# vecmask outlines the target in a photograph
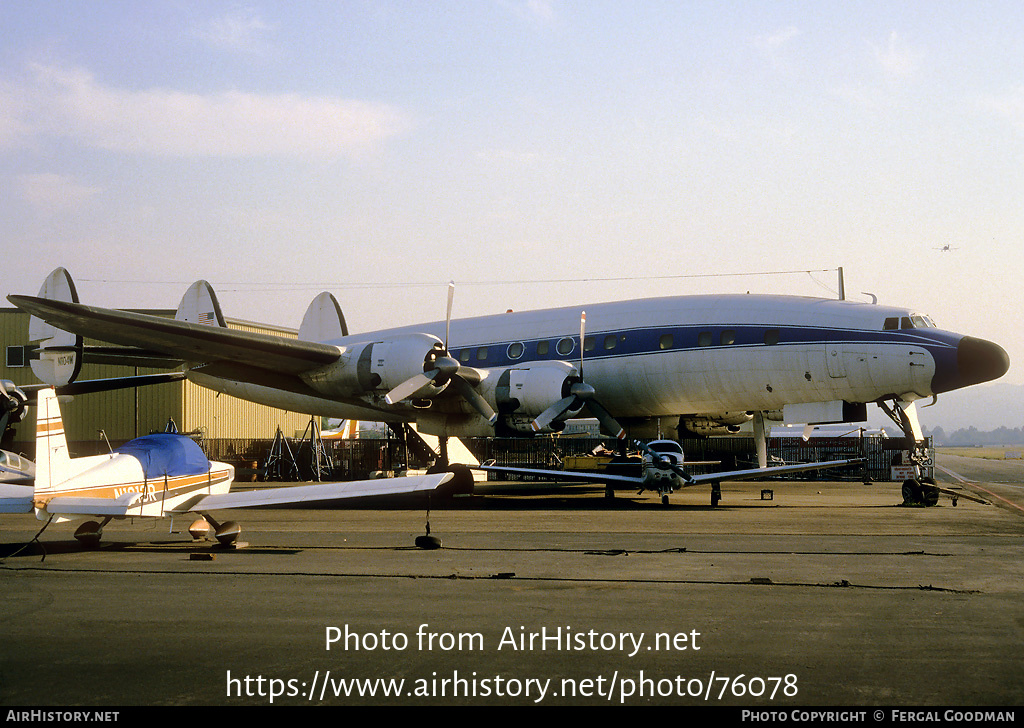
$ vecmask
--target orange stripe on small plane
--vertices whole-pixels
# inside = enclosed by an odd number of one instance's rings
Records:
[[[48,493],[39,498],[37,502],[45,503],[54,498],[71,496],[114,499],[131,492],[142,493],[149,491],[154,494],[165,493],[164,482],[161,478],[148,481],[136,481],[98,486],[89,486],[78,488],[71,488]],[[227,470],[211,472],[210,478],[205,474],[186,476],[175,476],[167,480],[166,496],[184,495],[191,491],[197,491],[213,485],[217,485],[227,480]]]

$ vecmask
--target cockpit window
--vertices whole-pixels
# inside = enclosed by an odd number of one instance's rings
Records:
[[[913,314],[909,316],[886,318],[883,325],[883,330],[913,329],[920,328],[936,328],[936,324],[929,316],[920,314]]]

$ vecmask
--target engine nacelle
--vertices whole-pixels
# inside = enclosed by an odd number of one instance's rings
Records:
[[[339,347],[340,358],[331,364],[303,375],[303,379],[316,390],[326,394],[350,396],[376,392],[385,393],[411,378],[424,372],[429,361],[444,352],[443,343],[436,337],[426,334],[409,334],[382,341],[357,343]],[[438,386],[429,385],[417,394],[423,397],[433,396],[444,390],[447,381]]]
[[[519,367],[506,368],[496,376],[487,377],[481,384],[481,393],[500,415],[504,424],[511,429],[535,435],[531,425],[535,418],[550,407],[569,395],[572,384],[579,380],[576,368],[560,360]],[[553,424],[549,431],[561,430],[565,419],[577,415],[584,405],[582,401]]]

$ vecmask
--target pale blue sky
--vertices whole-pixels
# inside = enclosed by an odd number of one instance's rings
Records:
[[[844,268],[850,298],[863,291],[931,314],[942,327],[999,341],[1015,362],[1004,381],[1024,384],[1024,339],[1018,331],[1018,298],[1024,266],[1024,10],[1018,2],[577,2],[501,0],[468,2],[0,2],[0,227],[7,293],[34,293],[52,267],[67,266],[87,304],[173,308],[189,282],[203,277],[215,285],[227,315],[296,326],[309,300],[322,289],[335,291],[354,331],[443,317],[447,280],[457,281],[456,315],[650,295],[745,290],[831,296],[836,274],[695,278],[677,276]]]

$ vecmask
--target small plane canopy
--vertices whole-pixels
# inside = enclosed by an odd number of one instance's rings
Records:
[[[134,439],[115,449],[115,453],[129,454],[141,462],[146,478],[201,474],[209,471],[210,463],[200,447],[190,438],[172,434],[155,434]]]

